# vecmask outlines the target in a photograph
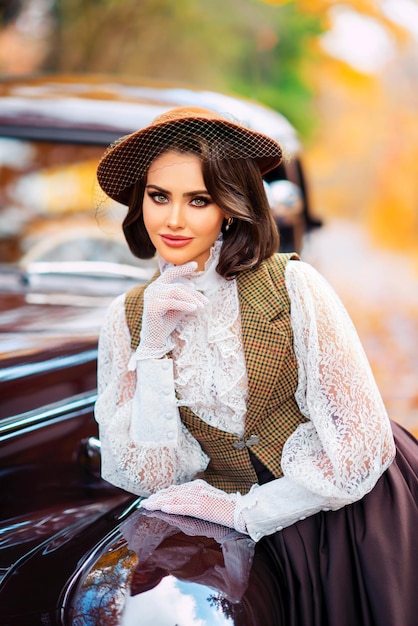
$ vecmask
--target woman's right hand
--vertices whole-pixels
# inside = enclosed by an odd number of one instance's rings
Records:
[[[147,287],[144,293],[144,307],[140,342],[136,354],[136,360],[150,358],[161,358],[173,348],[171,335],[180,320],[185,314],[196,311],[208,303],[208,299],[201,293],[194,289],[193,285],[186,279],[195,272],[197,265],[194,261],[186,264],[169,268]]]

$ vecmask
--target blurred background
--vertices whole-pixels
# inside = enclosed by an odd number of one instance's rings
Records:
[[[348,309],[358,329],[390,415],[418,434],[418,117],[418,0],[348,0],[342,3],[325,0],[210,0],[1,0],[0,70],[3,77],[43,72],[105,74],[174,82],[251,98],[284,114],[296,128],[304,146],[304,162],[312,208],[324,225],[307,235],[301,254],[329,279]]]

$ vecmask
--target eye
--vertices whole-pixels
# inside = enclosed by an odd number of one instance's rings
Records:
[[[210,204],[212,200],[211,199],[210,197],[204,197],[203,196],[199,197],[193,198],[191,202],[192,206],[199,207],[197,208],[205,207]]]
[[[163,204],[167,202],[168,201],[167,197],[163,194],[158,192],[154,192],[152,193],[148,193],[148,195],[155,203],[159,204]]]

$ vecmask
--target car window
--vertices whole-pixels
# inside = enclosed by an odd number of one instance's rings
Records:
[[[0,138],[0,263],[27,263],[37,261],[102,261],[118,263],[137,264],[137,260],[131,255],[122,236],[121,223],[126,208],[120,206],[96,215],[95,204],[96,192],[95,173],[98,161],[104,150],[104,146],[37,141],[8,138]]]

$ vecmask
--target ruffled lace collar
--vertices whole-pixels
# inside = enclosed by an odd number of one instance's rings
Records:
[[[235,280],[227,280],[218,274],[216,270],[219,260],[223,239],[221,234],[212,247],[203,271],[196,271],[187,280],[208,297],[208,303],[197,315],[193,314],[185,315],[174,333],[176,344],[173,350],[175,384],[179,406],[188,406],[206,423],[239,436],[243,435],[246,409],[247,383],[245,362],[242,346],[237,285]],[[174,266],[159,256],[158,262],[161,273]]]

